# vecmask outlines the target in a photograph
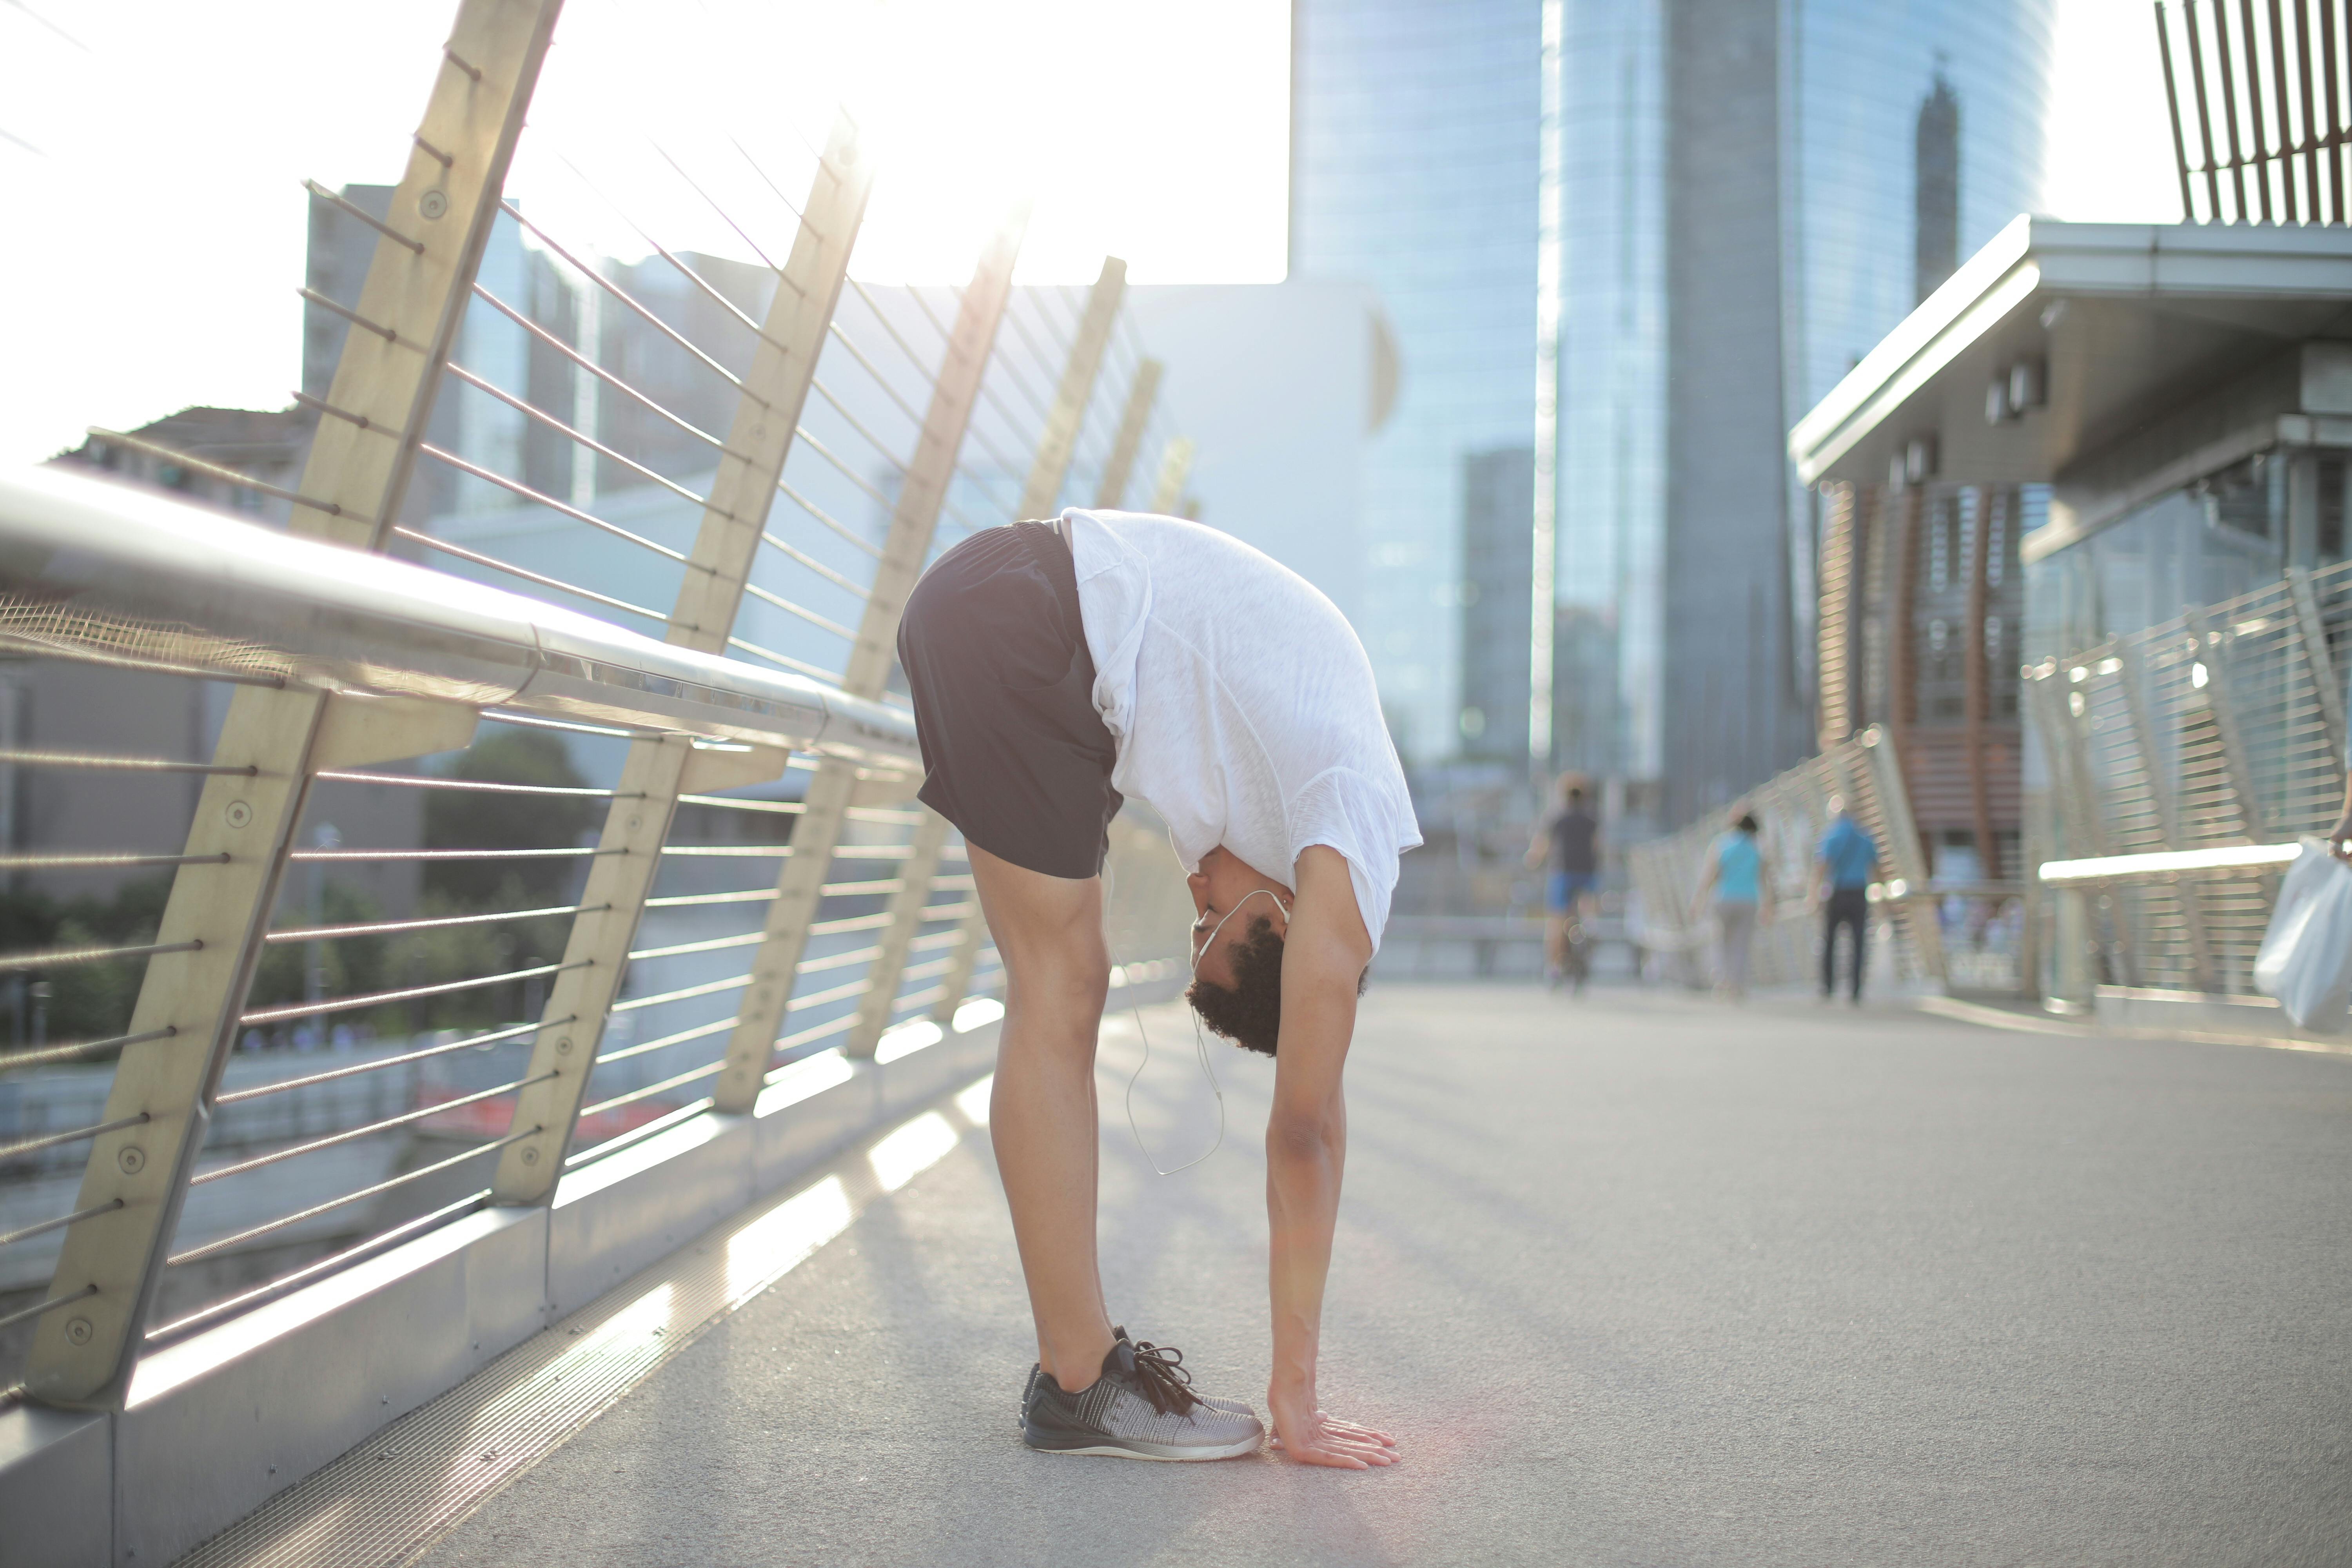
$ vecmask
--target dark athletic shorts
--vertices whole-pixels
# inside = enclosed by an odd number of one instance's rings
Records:
[[[1094,667],[1082,627],[1073,558],[1066,542],[1050,524],[1024,521],[981,531],[950,549],[926,571],[909,596],[898,637],[898,658],[908,677],[926,777],[919,797],[960,829],[969,843],[1034,872],[1076,880],[1098,875],[1108,850],[1108,826],[1123,803],[1111,783],[1116,743],[1093,706]]]

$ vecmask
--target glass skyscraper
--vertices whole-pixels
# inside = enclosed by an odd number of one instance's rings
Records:
[[[1923,289],[2040,199],[2053,0],[1566,0],[1561,5],[1559,170],[1561,310],[1557,515],[1559,599],[1614,639],[1591,669],[1562,658],[1559,679],[1580,689],[1580,721],[1561,723],[1555,751],[1568,764],[1664,785],[1656,803],[1667,826],[1785,766],[1811,727],[1813,507],[1761,440],[1803,414],[1917,303]]]
[[[1563,0],[1559,153],[1561,287],[1557,497],[1558,597],[1592,618],[1616,647],[1612,684],[1602,688],[1603,671],[1565,662],[1557,699],[1580,700],[1586,721],[1559,725],[1554,749],[1566,765],[1601,773],[1654,779],[1662,754],[1660,690],[1664,646],[1663,541],[1666,279],[1664,269],[1663,20],[1659,0]]]
[[[1385,304],[1401,372],[1394,407],[1370,443],[1360,524],[1367,547],[1358,603],[1342,605],[1369,648],[1396,740],[1410,761],[1452,757],[1465,740],[1461,627],[1465,578],[1461,537],[1466,493],[1493,454],[1529,450],[1534,416],[1539,8],[1528,0],[1294,0],[1290,274],[1370,282]]]
[[[1790,6],[1785,21],[1786,89],[1794,114],[1787,133],[1795,162],[1789,191],[1790,256],[1797,264],[1790,302],[1790,422],[1810,409],[1918,302],[1915,242],[1915,205],[1922,115],[1941,84],[1958,112],[1958,260],[1972,254],[2020,213],[2037,209],[2042,191],[2054,0],[1811,0]]]
[[[1385,302],[1402,366],[1399,396],[1371,447],[1362,521],[1367,553],[1350,616],[1367,643],[1400,743],[1412,761],[1507,754],[1528,730],[1480,629],[1527,637],[1529,616],[1482,616],[1465,543],[1477,474],[1556,450],[1557,597],[1553,755],[1561,763],[1666,789],[1635,793],[1669,822],[1769,775],[1811,736],[1813,509],[1780,452],[1786,429],[1917,303],[1924,268],[1968,255],[2040,196],[2053,0],[1293,0],[1292,275],[1369,281]],[[1559,280],[1557,426],[1549,449],[1536,430],[1537,280],[1548,257]],[[1559,29],[1555,144],[1542,159],[1546,10]],[[1558,255],[1538,236],[1547,167],[1557,170]]]

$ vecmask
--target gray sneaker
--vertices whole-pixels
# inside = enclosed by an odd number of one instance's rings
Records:
[[[1202,1394],[1191,1390],[1191,1373],[1182,1367],[1182,1352],[1172,1347],[1159,1347],[1149,1342],[1137,1342],[1138,1355],[1154,1352],[1169,1364],[1199,1403],[1214,1410],[1255,1419],[1255,1408],[1246,1403],[1226,1400]],[[1130,1336],[1122,1324],[1114,1328],[1115,1339],[1127,1342]]]
[[[1246,1403],[1195,1394],[1192,1394],[1200,1404],[1216,1411],[1256,1419],[1254,1407]],[[1042,1373],[1041,1364],[1034,1363],[1029,1371],[1016,1415],[1016,1430],[1025,1430],[1029,1404]],[[1137,1347],[1139,1352],[1156,1352],[1171,1365],[1190,1391],[1190,1373],[1181,1369],[1182,1352],[1171,1347],[1164,1349],[1142,1341]],[[1124,1325],[1114,1327],[1115,1340],[1127,1342],[1130,1337]]]
[[[1024,1403],[1023,1437],[1029,1446],[1045,1451],[1172,1461],[1201,1461],[1239,1457],[1257,1450],[1265,1432],[1255,1416],[1211,1407],[1190,1392],[1180,1367],[1165,1352],[1122,1339],[1114,1343],[1094,1384],[1076,1394],[1066,1394],[1051,1375],[1036,1373]]]

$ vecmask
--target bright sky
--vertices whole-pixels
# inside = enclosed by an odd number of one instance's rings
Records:
[[[2053,216],[2086,221],[2179,222],[2181,215],[2152,11],[2146,0],[2056,0],[2053,107],[2044,208]]]
[[[749,247],[662,163],[656,139],[771,255],[789,243],[792,221],[761,174],[799,203],[838,97],[847,99],[886,158],[855,269],[868,280],[961,280],[984,232],[1024,187],[1035,202],[1022,279],[1090,281],[1106,252],[1125,258],[1137,282],[1264,282],[1283,276],[1287,131],[1288,0],[569,0],[509,188],[530,214],[570,243],[629,257],[646,250],[625,219],[637,220],[672,247],[744,256]],[[396,178],[454,6],[443,0],[362,5],[307,0],[0,0],[0,299],[8,301],[0,392],[0,462],[33,461],[79,441],[87,425],[135,426],[190,404],[281,407],[298,377],[306,175],[331,186]],[[2050,209],[2063,216],[2169,219],[2178,210],[2145,0],[2058,0],[2061,26]]]

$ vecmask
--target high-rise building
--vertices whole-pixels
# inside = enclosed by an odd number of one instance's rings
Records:
[[[1534,416],[1539,8],[1522,0],[1294,0],[1290,267],[1293,278],[1360,280],[1374,286],[1385,306],[1402,367],[1395,408],[1368,448],[1360,524],[1363,563],[1354,602],[1343,604],[1370,652],[1394,734],[1411,762],[1457,755],[1465,738],[1460,641],[1450,634],[1463,584],[1463,463],[1469,454],[1528,445]]]
[[[1524,762],[1528,749],[1533,590],[1528,526],[1533,505],[1533,449],[1524,445],[1469,454],[1461,462],[1462,577],[1459,588],[1460,752],[1466,758]]]
[[[1939,68],[1929,94],[1920,107],[1915,139],[1915,298],[1923,300],[1956,269],[1958,264],[1959,116],[1958,101]]]
[[[1591,616],[1579,645],[1598,658],[1594,624],[1615,633],[1604,669],[1563,669],[1570,687],[1613,677],[1619,701],[1556,723],[1556,754],[1566,764],[1625,778],[1666,826],[1725,801],[1804,753],[1811,733],[1816,500],[1795,484],[1783,450],[1787,426],[1813,405],[1965,255],[2039,199],[2053,0],[1554,0],[1560,9],[1559,169],[1560,308],[1557,500],[1559,599]]]

